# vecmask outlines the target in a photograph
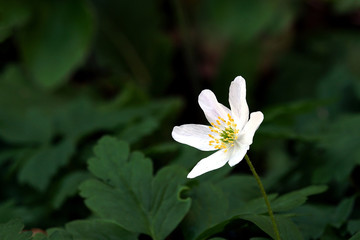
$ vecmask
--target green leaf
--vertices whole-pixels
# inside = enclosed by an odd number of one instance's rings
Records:
[[[18,176],[20,182],[27,183],[40,191],[44,191],[47,187],[50,182],[51,178],[55,175],[58,169],[63,166],[67,163],[74,152],[75,146],[73,142],[69,140],[65,140],[53,146],[46,147],[37,151],[34,155],[27,160],[24,165],[21,169]]]
[[[249,201],[262,196],[259,190],[258,186],[254,177],[250,175],[238,175],[236,176],[232,176],[225,178],[216,184],[224,193],[224,198],[228,200],[229,205],[228,212],[229,216],[232,216],[245,206],[244,205]]]
[[[267,233],[271,235],[272,231],[272,227],[270,223],[270,219],[260,214],[266,214],[268,210],[262,197],[256,197],[257,195],[254,190],[259,191],[257,184],[250,180],[249,176],[236,176],[225,179],[219,183],[225,193],[224,197],[220,197],[224,200],[217,200],[218,203],[215,202],[216,197],[211,197],[215,199],[206,201],[213,204],[206,204],[206,202],[201,202],[199,205],[207,208],[198,215],[203,217],[197,220],[198,222],[205,221],[204,219],[208,214],[213,221],[208,224],[206,228],[201,228],[202,232],[199,231],[196,239],[206,239],[206,238],[222,231],[232,220],[240,218],[250,221],[246,216],[257,216],[253,218],[258,222],[254,223]],[[273,194],[267,195],[273,211],[286,211],[291,210],[305,203],[308,196],[320,193],[326,190],[327,186],[310,186],[303,189],[291,192],[283,195],[277,198],[277,194]],[[300,232],[294,223],[284,217],[278,216],[279,220],[284,224],[284,228],[282,229],[284,236],[293,236],[286,231],[293,231],[290,229],[297,229],[294,233],[294,237],[299,237]],[[218,218],[213,217],[211,214],[215,214],[218,209],[225,211],[223,206],[225,206],[229,203],[228,212],[225,217],[221,214],[217,214]],[[250,194],[250,196],[241,196],[241,192],[236,189],[238,185],[239,183],[240,189],[244,190],[244,195]],[[193,225],[193,231],[196,230],[196,226],[201,224],[195,221],[188,226]],[[195,197],[193,197],[193,205],[199,200]],[[206,199],[207,194],[202,194],[204,197]],[[240,203],[235,202],[239,199]],[[192,209],[189,213],[189,216],[192,212]],[[302,238],[293,238],[297,240]],[[218,205],[220,201],[222,205]],[[206,216],[203,212],[207,212]],[[188,217],[186,219],[188,222]]]
[[[149,118],[142,119],[140,122],[136,122],[125,128],[119,133],[118,137],[121,139],[125,140],[130,143],[132,143],[136,142],[140,140],[151,133],[157,128],[159,127],[159,122],[155,119],[151,117],[147,117]]]
[[[0,224],[0,232],[1,240],[27,240],[31,239],[32,232],[22,232],[24,226],[23,225],[19,220],[10,220],[10,221],[4,224]]]
[[[186,239],[193,239],[208,228],[213,226],[220,222],[225,220],[228,210],[228,205],[227,198],[222,192],[220,188],[209,183],[203,183],[191,189],[190,196],[192,200],[191,208],[189,212],[183,222],[182,226]]]
[[[313,186],[309,186],[300,190],[294,191],[283,195],[271,202],[271,206],[273,210],[277,212],[286,211],[293,209],[305,203],[308,197],[308,196],[321,193],[327,190],[327,186],[321,185],[317,186],[315,185]]]
[[[300,101],[295,101],[288,103],[284,103],[280,105],[273,106],[267,109],[263,114],[267,116],[265,121],[270,122],[282,119],[292,119],[299,115],[299,114],[303,114],[314,110],[318,107],[324,104],[324,102],[323,101],[307,100],[298,100]]]
[[[15,209],[15,205],[13,201],[7,201],[5,202],[0,204],[0,223],[6,222],[10,219],[11,219],[13,213]]]
[[[241,207],[237,212],[233,213],[233,215],[240,214],[245,215],[254,214],[258,214],[267,213],[268,210],[263,197],[259,197],[257,198],[256,198],[246,202],[246,204]],[[268,199],[270,202],[270,203],[279,195],[277,194],[268,194]]]
[[[360,232],[360,219],[357,219],[353,220],[349,220],[348,223],[347,227],[348,231],[352,234],[355,234],[356,232]]]
[[[99,240],[103,239],[110,240],[119,240],[117,239],[126,240],[134,240],[138,239],[137,234],[127,231],[123,228],[117,224],[113,222],[105,220],[77,220],[66,224],[66,230],[72,234],[74,240]]]
[[[60,85],[65,82],[70,74],[81,64],[85,57],[91,42],[93,31],[93,16],[86,1],[80,0],[71,1],[66,0],[64,1],[46,1],[39,4],[35,5],[34,16],[33,21],[20,31],[17,37],[22,56],[25,64],[31,74],[38,85],[47,89],[52,89]]]
[[[360,232],[357,232],[356,234],[352,236],[349,240],[360,240]]]
[[[62,229],[56,229],[48,231],[48,236],[43,234],[37,234],[31,239],[34,240],[74,240],[69,233],[68,233]]]
[[[275,237],[270,217],[263,215],[251,214],[253,215],[244,214],[246,215],[240,215],[219,223],[209,228],[198,236],[196,239],[198,240],[207,239],[211,236],[220,232],[224,230],[226,225],[228,225],[231,221],[239,218],[253,223],[270,236],[275,240]],[[297,225],[293,223],[290,219],[282,216],[275,216],[278,228],[280,233],[281,239],[285,240],[289,240],[304,239]]]
[[[118,109],[114,110],[102,110],[95,107],[94,104],[87,99],[79,99],[62,106],[56,112],[54,116],[54,120],[58,129],[56,130],[70,138],[79,139],[85,135],[98,131],[102,131],[112,129],[122,124],[127,124],[142,116],[155,115],[155,113],[150,111],[140,111],[144,109],[133,108],[123,109],[119,111]]]
[[[112,137],[103,137],[99,142],[94,149],[95,157],[89,159],[89,170],[99,179],[93,179],[85,181],[80,187],[80,195],[86,198],[85,202],[88,207],[101,217],[107,219],[111,219],[127,230],[138,233],[144,233],[149,235],[156,239],[164,239],[180,222],[190,208],[190,199],[185,200],[180,198],[180,192],[185,188],[181,186],[186,179],[186,171],[177,167],[167,167],[163,168],[157,173],[155,177],[152,176],[152,165],[151,161],[138,152],[133,153],[129,156],[129,148],[127,144]]]
[[[356,197],[357,196],[353,196],[348,198],[343,199],[340,203],[336,208],[334,213],[332,217],[332,225],[336,227],[337,228],[339,228],[346,222],[353,210],[354,204]]]
[[[73,196],[78,192],[78,188],[81,182],[82,182],[86,179],[89,178],[89,174],[87,172],[81,171],[77,171],[69,174],[64,177],[60,182],[59,188],[57,189],[53,200],[52,199],[52,204],[54,208],[59,208],[68,197]]]
[[[1,118],[4,122],[5,119],[12,118],[19,122],[24,119],[27,114],[32,111],[36,111],[40,113],[40,117],[37,122],[43,122],[44,120],[40,118],[43,118],[48,119],[45,111],[40,107],[45,106],[49,106],[53,102],[54,96],[39,90],[30,83],[27,78],[23,68],[18,65],[14,64],[8,64],[3,70],[2,74],[0,76],[0,109]],[[21,94],[12,94],[15,92],[21,92]],[[42,132],[44,129],[36,129]],[[36,139],[37,134],[35,133],[34,139]],[[44,127],[46,130],[47,125],[44,125]]]
[[[306,204],[297,208],[291,211],[296,215],[293,217],[293,221],[296,223],[303,234],[305,239],[319,239],[323,234],[325,230],[326,226],[330,224],[332,215],[334,211],[333,207],[317,205]]]
[[[288,218],[287,218],[280,216],[276,216],[275,218],[280,234],[281,239],[286,240],[300,240],[304,239],[301,233],[296,225]],[[275,239],[275,235],[270,218],[270,217],[262,215],[246,215],[244,216],[240,216],[240,218],[252,222],[269,235],[274,239]]]
[[[203,158],[204,158],[210,154],[208,152],[200,151],[199,150],[189,146],[175,142],[171,142],[173,143],[170,143],[170,147],[172,147],[171,144],[174,144],[177,149],[179,149],[179,153],[177,157],[173,160],[173,163],[182,166],[187,169],[190,169],[194,167],[197,162],[198,161]]]
[[[265,204],[263,198],[257,198],[247,202],[239,209],[232,210],[228,205],[228,197],[221,192],[219,188],[211,185],[204,185],[206,191],[192,196],[192,207],[182,226],[188,226],[186,227],[192,231],[184,230],[189,232],[189,236],[195,235],[196,239],[199,240],[206,239],[224,230],[226,226],[234,220],[239,218],[241,212],[242,216],[244,216],[251,214],[268,212]],[[275,199],[276,195],[268,195],[269,200]],[[207,224],[202,223],[204,220]]]
[[[47,115],[40,111],[35,109],[32,109],[25,112],[27,113],[20,115],[16,115],[4,113],[0,112],[0,137],[6,141],[10,143],[18,143],[22,144],[31,143],[43,143],[49,141],[53,133],[53,131],[50,119]]]
[[[354,114],[341,117],[335,121],[329,126],[329,130],[320,143],[319,146],[326,150],[326,161],[323,161],[319,167],[315,169],[313,176],[313,182],[318,183],[326,183],[333,179],[340,181],[345,180],[350,174],[353,168],[358,164],[360,164],[360,149],[357,144],[360,140],[360,130],[358,127],[360,123],[360,114]]]
[[[203,232],[195,238],[197,239],[195,240],[202,240],[207,239],[212,236],[213,236],[218,233],[222,232],[225,228],[234,218],[220,222],[217,224],[210,227]]]
[[[325,101],[313,100],[307,100],[295,101],[290,103],[273,106],[265,110],[265,115],[266,116],[265,122],[259,130],[259,133],[269,136],[278,138],[282,138],[308,140],[312,140],[318,138],[317,133],[318,135],[319,128],[317,124],[315,125],[314,121],[311,121],[312,127],[310,130],[306,129],[307,125],[304,125],[306,122],[301,121],[301,126],[294,129],[294,124],[298,118],[306,113],[310,113],[314,111],[325,104]]]
[[[10,200],[6,200],[8,201],[2,202],[0,204],[0,223],[3,223],[8,221],[13,218],[18,218],[24,220],[32,220],[32,218],[31,214],[26,208],[22,207],[16,206],[14,201]]]
[[[73,101],[60,107],[57,111],[54,116],[54,120],[56,123],[57,129],[60,133],[65,135],[70,138],[79,139],[85,135],[99,130],[103,130],[114,127],[120,122],[129,120],[129,118],[125,116],[125,119],[121,119],[122,115],[117,113],[109,112],[102,112],[95,108],[93,103],[86,99],[81,99],[79,100]]]

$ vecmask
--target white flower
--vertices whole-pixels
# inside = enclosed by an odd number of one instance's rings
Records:
[[[263,113],[259,111],[251,113],[249,118],[249,109],[246,100],[246,84],[244,78],[237,76],[230,86],[229,95],[229,101],[231,110],[218,102],[216,97],[212,91],[206,89],[201,92],[198,99],[199,104],[211,126],[195,124],[187,124],[179,126],[175,126],[172,132],[172,137],[179,142],[196,148],[203,151],[218,151],[199,161],[188,175],[187,178],[194,178],[205,173],[219,168],[223,166],[227,163],[232,167],[241,161],[244,157],[249,148],[252,143],[255,132],[264,119]]]

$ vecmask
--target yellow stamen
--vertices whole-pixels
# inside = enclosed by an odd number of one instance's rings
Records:
[[[209,145],[214,147],[215,149],[219,149],[219,150],[223,149],[227,153],[228,149],[234,146],[234,144],[238,137],[239,129],[237,129],[237,125],[234,121],[234,120],[230,114],[227,114],[228,120],[226,120],[223,118],[219,116],[215,121],[216,122],[209,123],[212,125],[209,128],[211,132],[216,133],[213,135],[209,134],[209,137],[213,139],[209,141]]]

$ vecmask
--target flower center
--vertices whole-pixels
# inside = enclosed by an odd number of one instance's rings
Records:
[[[230,147],[234,146],[234,142],[235,142],[238,136],[239,130],[238,131],[237,126],[234,122],[234,119],[232,118],[230,114],[228,114],[228,119],[227,121],[219,116],[215,123],[211,123],[212,126],[209,126],[210,130],[215,133],[214,136],[210,134],[209,135],[210,138],[212,138],[209,142],[209,146],[214,146],[215,149],[225,149],[225,153]]]

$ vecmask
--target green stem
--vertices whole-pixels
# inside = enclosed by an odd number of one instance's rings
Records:
[[[258,175],[247,154],[246,153],[245,158],[248,165],[249,165],[250,169],[254,176],[259,186],[260,190],[262,194],[268,209],[268,211],[273,227],[274,232],[277,240],[281,240],[277,225],[275,220],[273,212],[271,208],[270,203],[268,199],[267,195],[264,188],[259,176]]]

